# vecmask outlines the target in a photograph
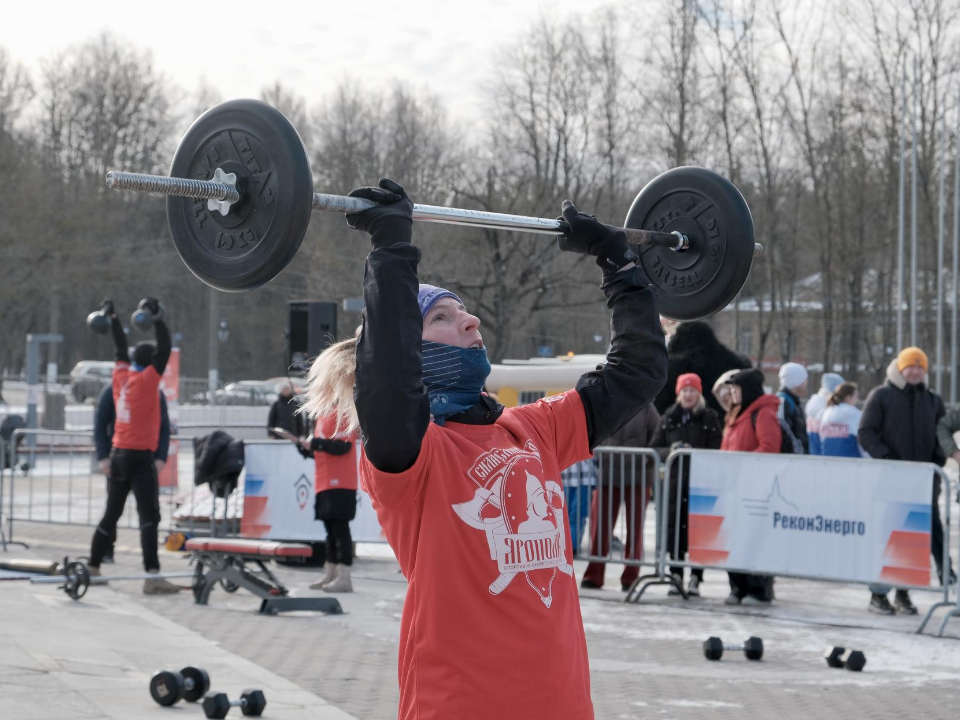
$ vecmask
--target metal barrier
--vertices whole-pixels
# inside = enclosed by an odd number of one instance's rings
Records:
[[[39,429],[18,429],[8,445],[0,442],[0,524],[6,518],[6,532],[0,538],[4,547],[13,542],[14,520],[95,527],[101,518],[106,498],[106,479],[96,467],[92,434],[88,431],[59,431]],[[192,482],[192,438],[173,435],[170,441],[182,441],[180,447],[190,450],[169,456],[174,463],[184,458],[189,464],[189,487],[177,493],[176,488],[161,487],[161,531],[192,534],[209,532],[217,536],[239,535],[238,505],[243,491],[236,490],[226,498],[214,498],[205,484],[199,488]],[[117,527],[137,528],[135,500],[130,494]],[[16,445],[21,437],[35,440],[18,450]],[[11,461],[9,470],[5,461],[8,456]],[[17,477],[23,463],[23,475]]]
[[[574,543],[579,548],[587,547],[587,551],[577,553],[576,557],[592,564],[614,562],[623,564],[628,568],[653,567],[654,573],[639,577],[639,571],[625,570],[622,578],[633,590],[639,582],[670,582],[660,577],[658,566],[660,536],[657,530],[658,524],[654,515],[650,537],[644,538],[644,526],[651,530],[651,524],[644,521],[650,506],[660,507],[660,455],[651,448],[600,447],[594,450],[598,469],[596,485],[589,506],[589,517],[584,539],[589,538],[589,543]],[[574,531],[582,525],[580,514],[583,510],[583,503],[578,502],[576,515],[570,518]],[[592,573],[602,572],[601,568],[589,567],[584,578],[589,580]],[[615,548],[614,537],[623,539]]]
[[[694,457],[719,456],[721,452],[683,448],[672,452],[667,458],[662,470],[663,478],[672,478],[671,482],[663,482],[661,495],[663,502],[659,508],[657,569],[659,576],[658,580],[648,582],[631,595],[634,601],[639,599],[647,585],[667,582],[677,585],[667,577],[668,567],[681,568],[705,568],[725,571],[831,581],[870,584],[877,582],[853,578],[841,578],[793,572],[786,570],[767,571],[731,566],[725,563],[694,562],[687,558],[687,543],[686,520],[689,513],[689,502],[674,502],[673,512],[669,512],[671,494],[690,495],[691,472],[689,467]],[[935,610],[941,607],[958,605],[948,599],[951,587],[949,576],[951,564],[950,550],[952,483],[942,468],[929,464],[931,475],[936,474],[942,485],[941,497],[946,499],[943,525],[942,600],[934,604],[927,613],[917,632],[921,632]],[[779,462],[800,463],[818,460],[845,463],[859,463],[863,460],[820,456],[799,456],[757,455],[756,457],[778,458]],[[927,585],[891,582],[899,588],[940,591]],[[960,609],[956,608],[945,619],[939,631],[941,636],[950,617],[960,614]],[[762,501],[740,498],[744,505]],[[895,463],[898,461],[868,460],[869,463]],[[777,489],[775,477],[772,493]],[[728,457],[733,453],[722,453]]]

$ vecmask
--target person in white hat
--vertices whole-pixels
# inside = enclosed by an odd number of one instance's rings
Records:
[[[840,385],[844,383],[844,378],[836,373],[824,373],[821,378],[820,390],[808,400],[805,407],[806,425],[809,443],[809,454],[814,455],[822,454],[820,434],[820,429],[822,417],[828,406],[830,398]]]
[[[802,446],[804,454],[809,454],[810,450],[806,419],[801,400],[807,393],[808,371],[803,365],[793,362],[788,362],[781,366],[779,373],[780,389],[777,394],[780,400],[779,418],[785,423]]]

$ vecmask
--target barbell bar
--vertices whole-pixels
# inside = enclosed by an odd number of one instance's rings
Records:
[[[231,100],[206,111],[189,128],[177,148],[167,177],[110,170],[105,179],[110,188],[165,195],[169,230],[181,260],[199,278],[216,289],[233,292],[250,290],[265,284],[278,275],[295,257],[314,209],[348,213],[363,211],[375,204],[365,199],[315,193],[309,162],[298,132],[278,110],[258,100]],[[676,320],[691,320],[715,314],[736,297],[748,276],[754,258],[763,248],[754,242],[753,218],[739,190],[727,179],[703,167],[679,167],[661,174],[644,186],[629,209],[623,225],[629,242],[637,246],[638,260],[658,294],[660,314]],[[562,235],[569,229],[562,220],[415,204],[414,220],[554,235]]]
[[[109,171],[106,177],[107,186],[113,189],[135,191],[161,195],[208,200],[208,210],[227,215],[231,206],[240,201],[240,194],[233,181],[203,181],[127,172]],[[414,203],[412,219],[419,221],[555,235],[569,234],[569,226],[562,220],[420,204]],[[629,243],[642,246],[651,245],[682,251],[689,248],[689,239],[679,231],[661,232],[623,227]],[[376,206],[373,201],[354,197],[313,192],[311,209],[344,213],[358,213]]]

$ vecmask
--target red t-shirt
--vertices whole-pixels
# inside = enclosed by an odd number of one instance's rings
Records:
[[[361,480],[409,584],[403,609],[399,653],[400,719],[593,720],[588,659],[559,470],[590,456],[584,408],[575,390],[525,406],[507,409],[494,425],[429,424],[416,464],[401,474],[378,472],[362,454]]]
[[[315,464],[315,492],[320,492],[332,489],[343,489],[356,490],[358,486],[358,467],[357,434],[336,433],[337,422],[335,412],[325,417],[319,418],[316,424],[314,433],[315,437],[348,441],[352,443],[351,449],[343,455],[333,455],[326,452],[318,451],[314,452]]]
[[[131,372],[129,363],[117,361],[113,372],[112,381],[116,414],[113,439],[113,447],[123,449],[156,451],[159,443],[160,422],[161,418],[159,392],[161,377],[152,365],[148,366],[140,372]]]

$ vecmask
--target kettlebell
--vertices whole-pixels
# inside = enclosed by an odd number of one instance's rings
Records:
[[[101,335],[105,335],[110,332],[111,322],[111,317],[114,312],[114,306],[111,300],[107,299],[101,305],[101,309],[90,313],[87,317],[87,325],[89,330],[95,334]]]
[[[143,332],[149,331],[153,326],[155,321],[163,317],[163,306],[158,304],[158,311],[156,315],[146,306],[150,299],[145,298],[141,300],[137,309],[131,316],[131,326]]]

